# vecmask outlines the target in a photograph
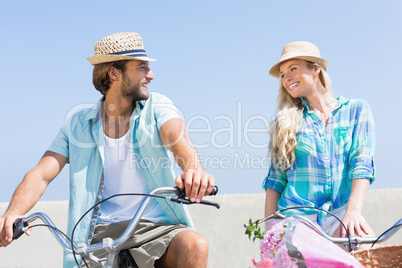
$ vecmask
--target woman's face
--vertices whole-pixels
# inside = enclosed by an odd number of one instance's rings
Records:
[[[280,78],[282,81],[282,85],[293,98],[304,97],[308,97],[315,88],[315,84],[318,78],[319,68],[309,69],[306,61],[302,60],[288,60],[280,65]]]

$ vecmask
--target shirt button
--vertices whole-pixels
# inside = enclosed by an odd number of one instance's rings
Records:
[[[92,233],[89,233],[89,237],[92,237]]]
[[[97,207],[96,206],[95,211],[98,211],[99,209],[99,207]]]
[[[103,186],[105,184],[102,182],[101,181],[100,186]]]

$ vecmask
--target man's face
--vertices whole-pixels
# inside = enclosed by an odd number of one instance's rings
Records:
[[[148,85],[154,78],[153,72],[151,70],[147,61],[141,61],[133,60],[126,63],[126,68],[125,73],[124,71],[122,75],[121,94],[125,97],[129,97],[135,100],[145,100],[149,98]]]

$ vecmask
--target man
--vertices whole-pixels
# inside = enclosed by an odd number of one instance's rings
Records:
[[[149,61],[155,61],[147,57],[140,34],[134,33],[118,33],[106,37],[95,44],[95,55],[87,58],[94,67],[93,76],[93,85],[105,96],[92,108],[79,111],[67,120],[55,139],[35,168],[28,172],[14,194],[7,210],[0,220],[0,246],[7,246],[12,240],[12,225],[15,219],[21,217],[33,207],[45,190],[48,184],[56,177],[66,164],[70,163],[70,191],[68,235],[71,235],[73,226],[87,209],[108,196],[120,193],[140,192],[145,193],[154,188],[176,184],[181,189],[185,188],[187,197],[193,202],[200,202],[203,196],[209,194],[214,186],[214,178],[202,170],[198,155],[189,138],[184,123],[170,100],[159,94],[148,92],[148,84],[155,78],[149,67]],[[134,234],[135,238],[129,246],[131,254],[140,267],[206,267],[208,252],[208,243],[204,237],[190,229],[192,222],[185,206],[161,200],[153,200]],[[74,242],[96,243],[106,236],[119,236],[129,222],[141,201],[140,197],[119,197],[104,202],[85,217],[75,231]],[[166,148],[172,152],[183,173],[175,179]],[[65,254],[64,267],[71,267],[75,265],[71,254]]]

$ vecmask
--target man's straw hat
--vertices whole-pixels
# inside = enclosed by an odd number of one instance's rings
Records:
[[[270,69],[269,74],[275,77],[279,78],[279,72],[280,72],[279,68],[282,63],[288,60],[293,59],[299,59],[308,61],[319,64],[326,72],[328,65],[328,61],[322,58],[321,58],[319,50],[315,45],[309,42],[303,41],[293,42],[288,44],[284,46],[279,62],[277,63]]]
[[[93,65],[108,62],[112,62],[122,60],[132,60],[153,61],[157,61],[154,59],[148,58],[145,50],[141,36],[139,34],[130,32],[123,33],[118,33],[110,35],[106,37],[95,43],[94,49],[95,55],[87,58],[89,62]]]

